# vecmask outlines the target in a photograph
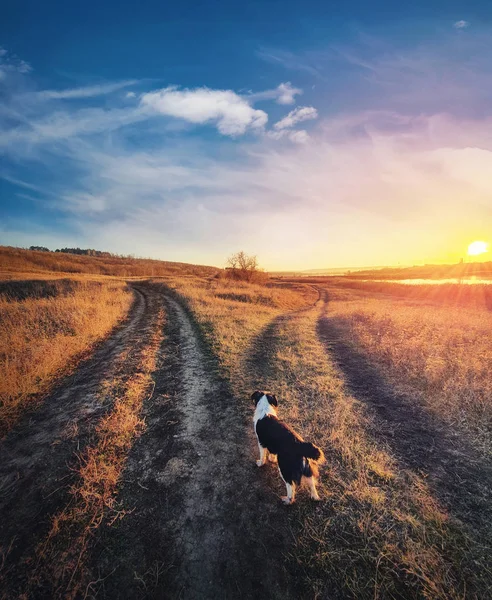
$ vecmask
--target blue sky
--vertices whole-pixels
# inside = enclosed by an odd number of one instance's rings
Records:
[[[264,2],[183,2],[177,7],[160,2],[116,3],[16,2],[5,8],[0,30],[0,243],[12,245],[80,246],[163,259],[222,265],[228,255],[240,249],[256,254],[264,267],[275,270],[458,260],[471,240],[492,238],[492,185],[489,175],[492,165],[492,4],[484,2],[303,2]]]

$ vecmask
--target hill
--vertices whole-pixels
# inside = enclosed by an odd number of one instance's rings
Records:
[[[137,276],[150,277],[169,275],[186,275],[209,276],[216,274],[220,269],[215,267],[149,259],[109,256],[95,256],[57,252],[51,252],[21,249],[12,247],[0,246],[0,272],[7,273],[21,272],[26,273],[55,272],[106,275],[125,277]]]

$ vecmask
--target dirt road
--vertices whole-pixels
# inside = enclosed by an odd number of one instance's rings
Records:
[[[73,376],[65,380],[33,415],[20,424],[0,446],[0,509],[3,518],[0,527],[0,543],[3,553],[4,598],[17,597],[36,570],[35,549],[48,532],[52,515],[70,501],[69,487],[76,477],[73,468],[102,416],[112,407],[99,389],[115,370],[126,368],[132,377],[131,363],[126,362],[129,353],[144,342],[155,315],[164,302],[167,315],[163,341],[159,350],[154,392],[142,407],[146,428],[129,453],[117,500],[121,508],[128,511],[124,519],[111,524],[105,523],[94,533],[87,572],[86,597],[131,598],[289,598],[291,586],[282,558],[288,536],[285,515],[271,484],[272,466],[258,471],[254,460],[256,449],[252,427],[252,411],[247,403],[234,397],[219,371],[214,358],[201,340],[189,314],[166,287],[155,284],[134,285],[136,300],[129,319]],[[38,597],[53,597],[53,591],[37,588]]]
[[[94,561],[94,568],[101,583],[97,589],[98,597],[215,599],[228,598],[289,598],[287,574],[281,560],[282,543],[286,535],[284,518],[277,499],[265,483],[266,473],[259,473],[254,462],[251,416],[231,393],[226,383],[219,377],[216,363],[202,343],[185,309],[164,290],[168,316],[153,402],[147,405],[144,411],[147,429],[134,446],[127,463],[120,499],[126,509],[133,511],[120,523],[103,529]]]

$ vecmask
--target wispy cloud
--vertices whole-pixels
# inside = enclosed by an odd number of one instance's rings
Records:
[[[453,26],[456,29],[463,29],[469,27],[470,23],[467,21],[463,20],[459,20],[454,23]]]
[[[32,154],[33,146],[39,144],[47,144],[59,140],[100,133],[107,133],[132,124],[148,119],[148,115],[143,110],[136,108],[113,109],[91,108],[84,108],[73,112],[59,111],[32,119],[25,119],[21,124],[6,130],[0,138],[0,149],[10,154],[14,154],[23,149]]]
[[[0,81],[6,78],[9,73],[16,73],[25,74],[29,73],[32,69],[31,65],[25,61],[21,59],[15,55],[10,53],[4,48],[0,46]]]
[[[257,57],[266,62],[283,67],[289,70],[302,71],[316,78],[323,78],[322,70],[318,62],[311,53],[296,54],[292,52],[280,49],[266,48],[262,47],[256,51]]]
[[[88,86],[71,89],[55,90],[45,90],[34,93],[38,99],[45,99],[49,100],[54,99],[78,99],[94,97],[109,94],[121,89],[137,84],[139,80],[127,80],[119,82],[99,84],[99,85]]]
[[[313,107],[299,107],[289,112],[288,115],[276,123],[275,122],[274,129],[279,130],[291,128],[298,123],[308,120],[312,120],[318,118],[318,111]]]
[[[276,140],[287,139],[294,143],[299,144],[306,144],[310,139],[310,137],[306,130],[297,130],[283,129],[281,130],[268,131],[267,136],[271,139]]]
[[[153,92],[146,93],[141,96],[141,106],[152,110],[157,114],[178,118],[197,124],[214,123],[221,134],[230,136],[243,135],[248,129],[255,130],[261,130],[265,125],[269,116],[262,110],[253,109],[248,101],[231,90],[214,90],[206,88],[200,88],[179,90],[175,85]]]

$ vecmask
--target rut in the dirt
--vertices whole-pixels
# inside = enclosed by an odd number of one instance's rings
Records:
[[[227,385],[218,375],[217,364],[199,338],[187,312],[175,298],[165,292],[168,315],[160,371],[155,374],[156,387],[153,399],[144,410],[147,429],[136,443],[129,456],[119,499],[123,507],[132,511],[122,521],[102,531],[94,559],[95,577],[104,582],[97,591],[99,597],[215,599],[238,598],[290,598],[289,584],[282,559],[286,546],[285,516],[273,491],[266,472],[256,468],[250,412],[233,395]]]
[[[3,560],[1,576],[16,590],[16,580],[25,579],[36,546],[49,529],[51,516],[69,499],[69,486],[76,476],[73,468],[77,462],[77,455],[82,452],[97,424],[111,407],[111,402],[100,393],[101,382],[111,377],[119,356],[126,351],[132,352],[139,345],[145,344],[145,333],[158,309],[159,296],[144,284],[133,288],[135,292],[135,301],[128,318],[106,341],[99,345],[92,357],[84,362],[74,374],[64,379],[37,410],[21,421],[0,444],[0,548]],[[131,367],[127,374],[131,377]]]
[[[492,540],[492,502],[492,468],[463,438],[429,413],[414,400],[396,392],[375,365],[371,363],[361,350],[348,340],[342,323],[329,316],[329,296],[323,292],[324,305],[318,323],[318,334],[327,351],[343,373],[350,393],[372,409],[377,418],[377,430],[372,433],[383,440],[400,460],[415,471],[425,474],[427,481],[451,514],[455,516],[473,528],[476,534]]]

